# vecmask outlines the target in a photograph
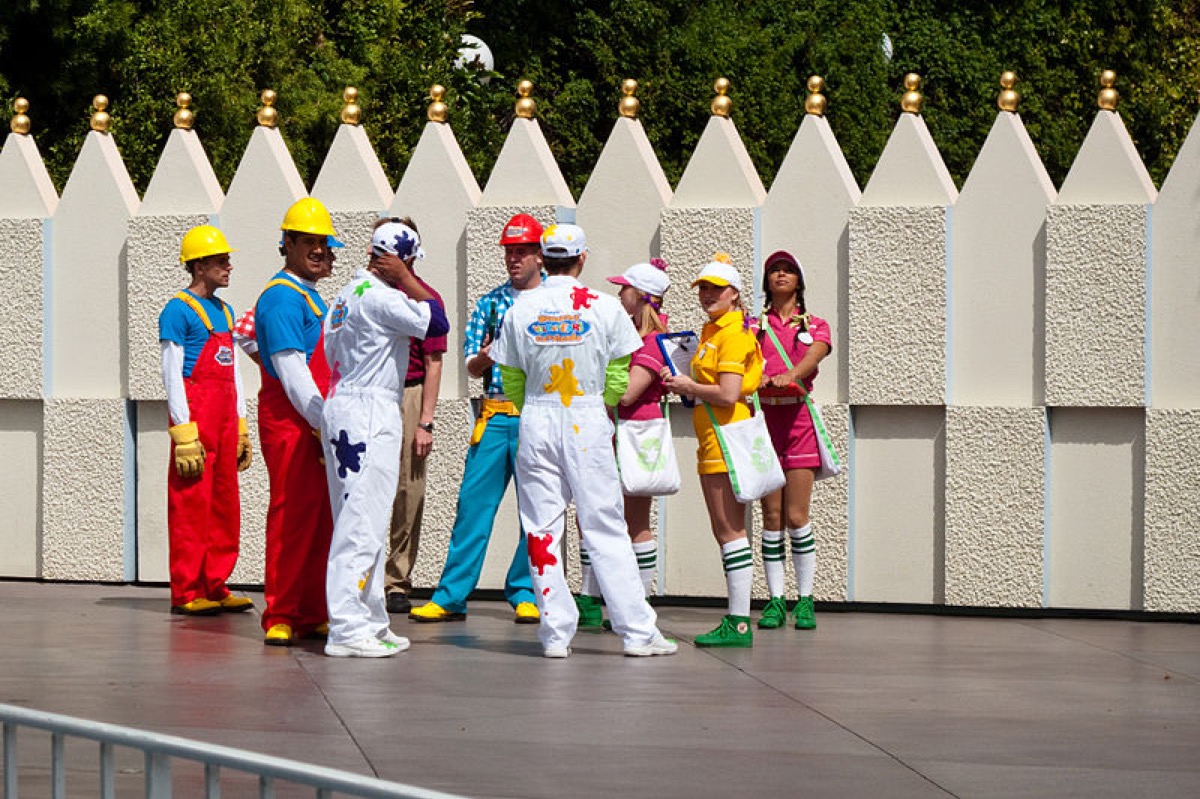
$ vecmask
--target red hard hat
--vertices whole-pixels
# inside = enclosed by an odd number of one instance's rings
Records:
[[[530,215],[522,213],[513,216],[506,224],[499,243],[503,246],[534,243],[539,244],[543,230],[541,224]]]

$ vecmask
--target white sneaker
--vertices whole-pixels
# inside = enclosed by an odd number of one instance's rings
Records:
[[[678,647],[676,642],[666,638],[659,633],[649,643],[639,646],[626,646],[623,653],[627,656],[632,657],[666,656],[676,654]]]
[[[406,650],[410,647],[410,639],[396,634],[389,628],[384,628],[378,635],[378,640],[395,646],[402,652]]]
[[[324,649],[326,655],[332,657],[353,657],[378,658],[394,656],[402,651],[401,646],[371,637],[346,644],[338,644],[327,642]]]
[[[546,658],[557,659],[564,659],[569,657],[571,653],[571,649],[568,647],[546,647],[543,652],[543,656]]]

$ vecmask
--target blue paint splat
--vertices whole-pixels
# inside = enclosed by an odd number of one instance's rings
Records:
[[[330,439],[338,463],[337,470],[339,478],[345,479],[349,471],[358,472],[361,467],[361,457],[366,448],[366,442],[354,443],[350,442],[346,430],[340,430],[338,439]]]

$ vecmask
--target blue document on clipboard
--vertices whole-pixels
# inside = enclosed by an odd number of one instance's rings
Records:
[[[699,346],[699,339],[696,333],[689,331],[659,334],[656,338],[657,343],[666,364],[673,375],[691,375],[690,363]],[[695,402],[685,396],[682,400],[685,407],[692,407]]]

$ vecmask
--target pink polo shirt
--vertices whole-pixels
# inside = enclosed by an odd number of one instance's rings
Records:
[[[769,324],[788,354],[793,367],[803,359],[811,345],[798,340],[799,325],[782,319],[772,307],[759,320],[759,325]],[[763,330],[760,339],[760,343],[765,362],[764,375],[773,376],[787,372],[788,368],[769,335]],[[810,314],[808,330],[814,342],[823,342],[832,348],[831,333],[828,323],[820,318]],[[786,388],[764,387],[759,393],[763,396],[779,396],[798,395],[799,391],[794,384]],[[806,390],[811,392],[818,370],[814,372],[803,380]]]

